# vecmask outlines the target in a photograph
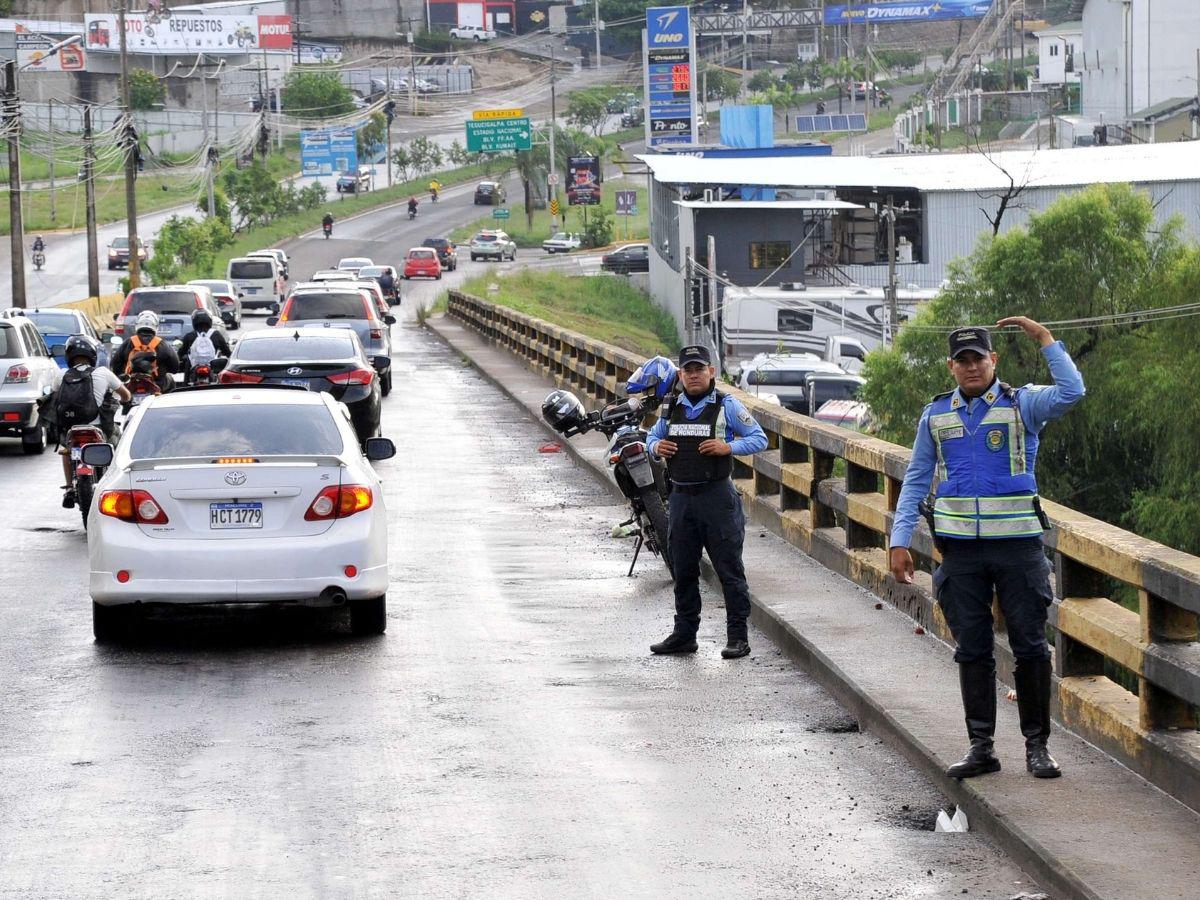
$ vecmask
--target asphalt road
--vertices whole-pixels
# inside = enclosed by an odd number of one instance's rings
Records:
[[[698,655],[683,659],[651,657],[646,648],[670,626],[670,585],[649,560],[625,578],[631,545],[608,534],[625,513],[606,490],[563,455],[538,452],[547,436],[528,416],[425,330],[403,323],[395,327],[397,389],[385,402],[384,432],[399,443],[399,456],[381,464],[392,535],[388,632],[378,639],[354,640],[338,614],[196,613],[154,617],[126,646],[97,646],[91,639],[85,538],[76,511],[60,509],[58,459],[22,456],[15,441],[0,441],[0,486],[10,511],[0,519],[0,569],[9,587],[0,611],[0,672],[7,698],[0,708],[0,896],[7,897],[770,897],[1012,897],[1029,879],[977,834],[933,834],[933,817],[945,801],[897,755],[869,735],[758,632],[750,659],[728,662],[718,656],[725,628],[710,596]],[[303,275],[349,253],[393,261],[441,220],[461,216],[465,200],[449,196],[412,224],[401,209],[338,225],[335,239],[309,238],[293,244],[293,271]],[[445,281],[410,287],[404,310],[431,296]]]

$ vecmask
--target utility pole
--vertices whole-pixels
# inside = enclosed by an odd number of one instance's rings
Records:
[[[742,57],[741,68],[743,73],[742,80],[742,87],[744,93],[748,78],[748,49],[747,45],[748,37],[748,15],[749,9],[748,0],[743,0],[742,21]]]
[[[17,82],[17,61],[5,61],[5,96],[4,123],[8,136],[8,155],[10,178],[9,193],[12,302],[14,308],[26,308],[24,242],[21,198],[20,150],[19,146],[20,116]]]
[[[889,345],[894,344],[899,324],[899,315],[897,291],[895,218],[895,208],[893,204],[893,195],[889,194],[887,202],[888,254],[888,281],[887,294],[889,322]]]
[[[292,6],[293,8],[292,18],[293,22],[292,27],[294,55],[294,60],[295,64],[299,65],[301,61],[301,42],[300,19],[300,9],[301,5],[300,0],[293,0]]]
[[[51,223],[56,223],[56,198],[55,175],[55,143],[52,139],[49,143],[49,199],[50,207],[49,212]],[[48,99],[48,126],[47,131],[52,138],[54,133],[53,122],[54,97]]]
[[[85,105],[83,112],[84,168],[85,180],[87,245],[88,250],[87,257],[89,297],[98,297],[100,293],[100,280],[98,264],[98,247],[94,183],[94,172],[95,158],[92,127],[92,105]]]
[[[549,143],[551,192],[552,202],[557,203],[558,196],[556,148],[556,59],[552,45],[550,78],[551,96],[551,113]],[[557,229],[558,216],[552,214],[552,232]],[[563,215],[563,226],[565,230],[565,215]]]
[[[599,8],[599,0],[594,0],[595,32],[595,64],[594,68],[598,70],[601,68],[601,39],[600,30],[601,24]]]
[[[126,16],[128,0],[119,0],[117,24],[119,34],[121,99],[125,120],[125,186],[128,242],[129,248],[128,278],[130,289],[140,287],[140,243],[138,238],[136,184],[137,173],[138,141],[132,118],[128,69],[128,56],[126,26]]]

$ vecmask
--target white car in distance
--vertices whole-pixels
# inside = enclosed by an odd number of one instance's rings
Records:
[[[135,408],[116,451],[108,444],[89,445],[82,454],[87,464],[107,468],[96,488],[87,526],[94,635],[100,641],[120,639],[133,616],[148,606],[268,604],[314,607],[348,606],[354,634],[377,634],[385,631],[388,576],[387,520],[380,480],[367,460],[390,459],[396,448],[388,438],[368,438],[363,455],[346,409],[326,393],[290,388],[256,388],[234,385],[160,395]]]
[[[336,268],[340,271],[347,271],[357,275],[359,269],[374,265],[373,261],[369,258],[363,257],[350,257],[339,260]]]
[[[488,41],[496,39],[498,35],[496,31],[484,28],[477,25],[461,25],[450,29],[449,33],[450,37],[462,40],[470,40],[478,42],[483,41]]]
[[[581,245],[581,240],[579,235],[575,233],[560,232],[556,232],[552,237],[544,241],[542,245],[543,249],[549,253],[568,252],[579,249]]]

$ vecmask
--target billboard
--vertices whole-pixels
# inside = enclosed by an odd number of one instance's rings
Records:
[[[600,173],[600,161],[598,156],[585,155],[568,157],[568,172],[566,192],[569,205],[598,205],[601,200]]]
[[[305,176],[331,175],[356,169],[358,164],[357,153],[356,128],[343,128],[339,129],[305,130],[300,132],[301,166],[301,173]]]
[[[848,25],[872,23],[937,21],[970,18],[980,18],[986,15],[993,4],[993,0],[896,0],[869,5],[860,3],[844,5],[827,5],[824,9],[824,25]]]
[[[643,34],[646,108],[646,143],[651,148],[665,144],[694,143],[696,126],[694,65],[695,55],[695,36],[690,24],[689,8],[685,6],[655,7],[646,9],[646,28]]]
[[[637,215],[638,211],[636,190],[623,190],[615,192],[615,214],[628,216]]]
[[[210,54],[234,54],[257,50],[292,50],[291,17],[274,15],[214,16],[176,12],[165,18],[158,13],[131,13],[126,16],[126,35],[129,52],[168,55],[203,53]],[[117,30],[117,16],[113,14],[86,14],[85,18],[85,37],[87,49],[99,52],[120,52],[120,39]]]
[[[52,55],[48,55],[51,48],[67,36],[53,37],[25,32],[19,28],[15,36],[18,65],[29,72],[84,72],[86,60],[82,42],[63,46]]]

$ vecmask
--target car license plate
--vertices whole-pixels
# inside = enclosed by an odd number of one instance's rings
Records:
[[[70,451],[70,457],[73,461],[77,461],[81,460],[82,454],[82,447],[72,447]]]
[[[307,380],[301,379],[282,379],[281,383],[286,386],[295,386],[302,387],[306,389],[310,389],[310,384]]]
[[[229,503],[210,503],[210,529],[257,529],[262,528],[263,520],[263,506],[261,502]]]
[[[244,293],[257,294],[261,288],[248,286],[243,289]]]

